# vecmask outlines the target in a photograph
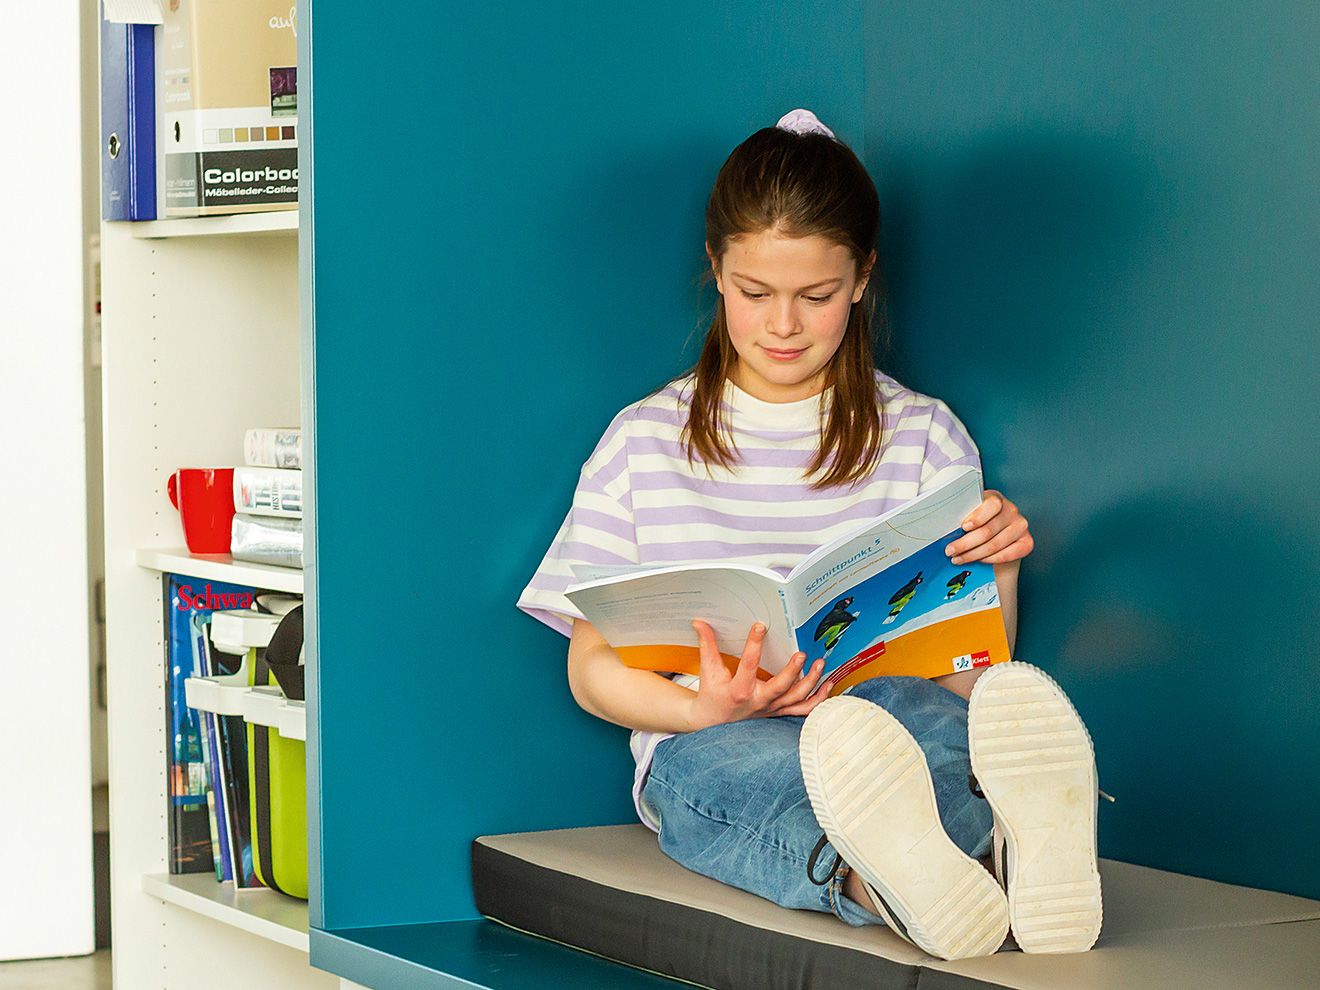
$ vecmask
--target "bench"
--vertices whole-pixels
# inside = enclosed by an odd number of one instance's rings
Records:
[[[655,834],[640,824],[481,836],[472,843],[472,873],[477,908],[484,916],[503,925],[657,974],[719,990],[797,990],[850,987],[944,990],[1091,988],[1228,990],[1320,986],[1320,901],[1101,859],[1105,923],[1098,943],[1090,952],[1066,955],[1023,954],[1010,941],[994,956],[948,962],[932,958],[881,926],[854,928],[825,913],[790,910],[687,870],[661,853]]]

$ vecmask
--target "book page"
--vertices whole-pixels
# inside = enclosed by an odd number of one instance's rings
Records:
[[[583,583],[597,580],[601,578],[640,573],[640,572],[670,566],[665,564],[628,564],[610,565],[582,564],[574,563],[569,565],[574,575],[576,583]]]
[[[564,593],[629,665],[648,669],[699,673],[698,639],[690,622],[699,618],[712,625],[720,652],[735,660],[741,655],[753,623],[764,622],[768,632],[762,648],[761,669],[773,674],[783,667],[795,649],[779,592],[780,579],[773,571],[749,565],[693,564],[651,568],[570,585]]]

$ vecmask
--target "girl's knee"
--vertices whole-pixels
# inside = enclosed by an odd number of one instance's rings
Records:
[[[859,682],[845,692],[877,704],[891,714],[909,731],[923,751],[932,773],[950,772],[957,776],[966,776],[968,763],[967,724],[966,700],[926,678],[905,676],[882,676]]]
[[[890,675],[871,678],[851,686],[844,693],[863,698],[879,705],[901,719],[905,711],[949,712],[960,713],[965,722],[967,703],[965,699],[928,678],[913,676]]]
[[[863,698],[889,710],[888,702],[899,697],[908,692],[921,690],[915,682],[925,682],[925,678],[891,675],[868,678],[852,685],[843,692],[843,694]]]

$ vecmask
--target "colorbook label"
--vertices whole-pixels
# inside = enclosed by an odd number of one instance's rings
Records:
[[[220,152],[202,152],[167,155],[166,192],[168,208],[197,208],[254,205],[297,202],[298,184],[297,148]]]

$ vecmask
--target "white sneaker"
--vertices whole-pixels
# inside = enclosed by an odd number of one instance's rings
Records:
[[[976,682],[969,701],[968,734],[972,772],[994,814],[993,852],[997,874],[1006,888],[1012,932],[1022,951],[1030,953],[1066,953],[1087,951],[1099,937],[1102,919],[1101,886],[1097,863],[1097,806],[1099,790],[1092,740],[1076,710],[1056,681],[1031,664],[1014,661],[992,665]]]
[[[1007,904],[1003,889],[980,863],[963,853],[945,833],[938,814],[934,790],[924,753],[904,726],[883,708],[862,698],[842,694],[819,703],[806,718],[800,737],[800,756],[804,780],[817,820],[837,853],[864,880],[880,911],[896,932],[931,955],[948,960],[992,954],[1003,944],[1009,927]]]

